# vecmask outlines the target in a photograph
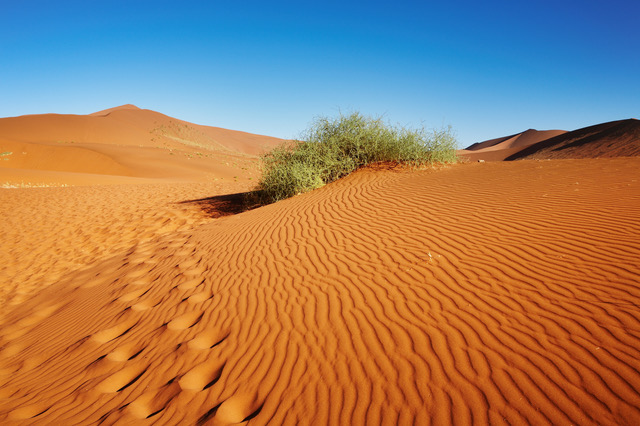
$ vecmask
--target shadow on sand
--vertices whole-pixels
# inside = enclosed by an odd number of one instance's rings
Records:
[[[184,204],[197,206],[212,218],[218,218],[238,214],[256,207],[255,205],[250,205],[247,201],[250,194],[249,192],[239,193],[229,194],[205,198],[193,200],[182,201],[178,204]]]

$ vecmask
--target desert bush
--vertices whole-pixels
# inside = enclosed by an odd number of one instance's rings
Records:
[[[435,162],[454,162],[457,143],[451,127],[428,132],[424,129],[413,130],[386,125],[381,118],[366,117],[357,112],[350,115],[341,115],[336,118],[321,117],[316,119],[300,139],[279,146],[262,157],[262,176],[253,194],[259,204],[272,203],[322,186],[345,176],[359,168],[373,163],[388,162],[418,166]]]

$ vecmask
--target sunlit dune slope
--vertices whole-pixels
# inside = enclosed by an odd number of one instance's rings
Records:
[[[101,180],[106,183],[116,182],[110,176],[123,176],[136,178],[209,179],[216,177],[231,177],[241,175],[239,171],[254,168],[256,156],[282,142],[280,139],[236,131],[193,124],[152,111],[140,109],[132,105],[125,105],[85,116],[53,114],[33,115],[0,119],[0,182],[22,179],[25,170],[36,171],[33,179],[40,178],[42,172],[59,172],[49,177],[49,181],[68,184],[77,184],[82,181],[71,173],[86,173],[106,176]]]
[[[74,271],[94,265],[137,244],[141,244],[168,233],[187,230],[206,219],[209,215],[196,204],[182,202],[248,190],[253,186],[252,182],[220,179],[208,182],[164,183],[149,179],[132,184],[131,180],[125,180],[119,184],[103,185],[103,180],[94,181],[97,175],[77,174],[82,185],[63,188],[17,188],[0,190],[0,233],[2,240],[0,247],[0,307],[0,317],[14,306]],[[46,175],[38,178],[46,179]]]
[[[223,150],[253,154],[258,150],[278,144],[281,140],[267,136],[253,135],[243,132],[198,125],[164,115],[155,111],[140,109],[132,105],[126,105],[87,115],[43,114],[4,118],[0,118],[0,138],[19,142],[78,143],[108,144],[112,145],[180,148],[187,146]],[[252,136],[240,145],[234,143],[248,135]]]
[[[134,105],[130,104],[124,104],[126,105],[122,105],[114,107],[99,111],[89,114],[91,116],[106,116],[113,112],[123,110],[140,110],[140,108]]]
[[[640,121],[635,119],[609,122],[576,130],[537,143],[509,156],[505,160],[526,159],[548,159],[616,157],[627,156],[640,156]]]
[[[479,163],[423,171],[365,170],[313,192],[245,213],[212,221],[188,232],[168,234],[132,246],[89,268],[70,274],[7,313],[0,327],[0,423],[77,424],[235,424],[429,424],[469,423],[488,424],[638,424],[640,420],[640,259],[640,158]]]

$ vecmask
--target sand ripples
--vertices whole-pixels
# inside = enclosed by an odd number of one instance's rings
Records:
[[[246,213],[213,221],[189,234],[169,235],[67,278],[8,315],[2,329],[0,418],[49,423],[147,421],[162,424],[188,423],[357,424],[496,423],[637,423],[640,419],[640,264],[640,190],[637,159],[472,164],[421,172],[364,171],[312,193]]]

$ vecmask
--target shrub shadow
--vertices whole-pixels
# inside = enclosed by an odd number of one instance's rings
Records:
[[[178,204],[194,205],[198,207],[212,218],[218,218],[238,214],[256,207],[255,205],[251,205],[248,201],[251,194],[250,192],[244,192],[240,193],[228,194],[199,199],[183,201]]]

